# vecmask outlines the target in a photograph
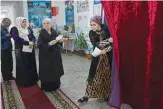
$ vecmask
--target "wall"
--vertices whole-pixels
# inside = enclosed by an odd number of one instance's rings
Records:
[[[90,26],[89,21],[92,16],[94,16],[94,13],[100,13],[101,10],[99,12],[97,8],[101,9],[100,8],[101,8],[101,4],[95,4],[94,6],[94,1],[92,0],[88,0],[89,2],[89,10],[87,12],[83,12],[79,13],[77,11],[77,1],[74,1],[74,14],[75,28],[76,32],[74,33],[76,33],[81,30],[82,31],[84,32],[86,36],[85,38],[87,41],[87,43],[89,48],[86,51],[85,49],[85,53],[89,54],[91,52],[92,46],[89,39],[88,35],[90,28]],[[59,30],[63,30],[63,26],[66,24],[65,19],[65,0],[59,1],[57,0],[53,0],[52,3],[52,7],[59,7],[59,12],[57,16],[55,17],[53,16],[52,18],[56,20],[57,27],[58,27],[57,29]],[[88,26],[84,27],[81,28],[79,24],[78,26],[78,16],[87,16],[87,25]],[[94,8],[96,7],[97,11],[95,12],[94,12]]]
[[[1,10],[7,10],[7,11],[9,15],[10,20],[11,18],[12,24],[11,24],[12,26],[14,21],[13,16],[13,9],[11,5],[11,7],[7,6],[3,6],[2,5]]]
[[[12,23],[10,27],[10,28],[16,25],[16,17],[21,16],[26,16],[24,17],[28,18],[27,15],[28,17],[27,10],[27,6],[26,1],[17,1],[15,2],[11,5],[7,6],[6,4],[6,6],[2,6],[1,9],[7,10],[9,14],[9,18],[11,19]],[[9,0],[8,2],[10,2]]]
[[[23,3],[22,2],[23,10],[23,16],[28,20],[26,21],[30,21],[28,19],[28,10],[27,1],[22,1]],[[28,23],[28,25],[29,25],[29,24]]]
[[[88,17],[87,26],[88,27],[81,28],[79,29],[85,30],[90,29],[89,20],[93,15],[93,1],[91,0],[89,0],[89,11],[78,13],[77,10],[77,2],[76,0],[74,5],[75,9],[74,8],[75,15],[75,27],[78,28],[79,27],[78,22],[78,16],[87,16]]]
[[[74,8],[75,16],[75,26],[76,32],[80,31],[84,31],[83,32],[85,35],[85,39],[87,43],[88,47],[89,48],[85,50],[85,53],[88,54],[92,52],[92,47],[93,47],[91,43],[88,35],[90,30],[90,24],[89,23],[90,19],[93,15],[93,10],[94,4],[93,0],[89,0],[89,10],[85,12],[79,12],[78,14],[77,9],[77,0],[74,5],[75,9]],[[81,16],[87,16],[87,22],[86,20],[87,26],[85,27],[81,27],[80,23],[79,25],[78,22],[78,17]]]
[[[28,17],[27,8],[27,4],[26,3],[28,2],[24,1],[18,1],[13,5],[13,9],[14,13],[13,12],[14,16],[13,14],[14,18],[14,24],[16,24],[16,18],[22,16],[26,18],[27,18],[27,22],[28,21]]]
[[[74,17],[75,24],[75,28],[76,32],[74,33],[77,33],[79,31],[83,31],[86,36],[85,39],[87,40],[88,48],[89,49],[85,50],[85,53],[89,54],[91,52],[92,46],[89,39],[88,34],[90,29],[90,25],[89,22],[90,18],[94,15],[94,6],[95,8],[94,1],[92,0],[88,0],[89,2],[89,10],[85,12],[82,12],[78,13],[77,10],[77,1],[74,1],[74,13],[75,19]],[[56,0],[52,1],[52,7],[59,7],[59,12],[57,16],[52,18],[56,20],[56,25],[57,23],[58,30],[63,30],[63,26],[66,24],[65,19],[65,0],[60,1]],[[78,16],[87,16],[87,22],[86,20],[87,25],[86,23],[87,26],[81,27],[78,23]],[[95,6],[97,6],[101,5],[99,4],[97,5]]]
[[[65,2],[64,1],[54,0],[51,2],[51,6],[54,7],[58,7],[59,8],[58,15],[56,16],[54,16],[51,18],[56,20],[57,21],[53,21],[56,22],[57,26],[59,30],[62,29],[63,29],[63,27],[65,24]]]
[[[10,5],[2,6],[1,9],[7,10],[9,14],[9,18],[10,18],[12,22],[9,28],[9,29],[13,27],[14,26],[16,26],[16,18],[20,16],[23,16],[27,18],[28,21],[27,3],[26,1],[17,1],[15,2],[11,3],[13,4],[10,3],[8,3],[12,5]],[[11,39],[12,41],[13,47],[13,51],[14,49],[14,43],[13,39]],[[9,0],[8,2],[10,2]]]

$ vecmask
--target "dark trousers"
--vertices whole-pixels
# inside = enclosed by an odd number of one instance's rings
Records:
[[[12,51],[2,51],[1,49],[1,69],[3,80],[6,81],[12,79],[13,64]]]

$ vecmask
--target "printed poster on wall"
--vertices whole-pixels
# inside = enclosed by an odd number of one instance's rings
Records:
[[[59,7],[52,7],[52,16],[57,16],[59,11]]]
[[[36,26],[34,27],[40,28],[42,27],[42,23],[43,19],[47,18],[51,18],[52,17],[51,12],[51,1],[36,1],[28,0],[27,5],[28,3],[28,13],[29,23],[32,23]]]
[[[72,33],[76,32],[74,30],[74,2],[70,0],[66,1],[65,2],[66,7],[65,10],[66,24],[69,28],[69,29]]]
[[[94,4],[100,4],[102,2],[99,0],[94,0]]]
[[[88,26],[88,19],[87,15],[83,16],[78,16],[78,27],[83,28],[89,27]]]
[[[77,12],[84,12],[89,11],[89,1],[87,0],[83,1],[77,1]]]

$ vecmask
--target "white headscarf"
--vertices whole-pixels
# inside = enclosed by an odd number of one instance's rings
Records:
[[[16,20],[17,27],[19,32],[19,37],[23,38],[24,40],[29,41],[28,35],[29,33],[27,27],[26,28],[22,28],[22,26],[21,26],[23,22],[23,20],[27,20],[26,19],[25,17],[17,17]]]
[[[51,28],[53,28],[52,25],[52,20],[50,18],[46,18],[42,21],[43,27],[44,28],[45,28],[44,25],[45,22],[49,22],[51,26]]]

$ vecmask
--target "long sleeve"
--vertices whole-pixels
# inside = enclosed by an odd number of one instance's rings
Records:
[[[37,46],[39,49],[43,49],[48,50],[48,48],[51,46],[47,43],[45,43],[44,38],[41,32],[38,38],[37,45]]]
[[[24,39],[19,37],[18,31],[16,27],[13,27],[11,30],[10,34],[11,34],[13,39],[14,39],[15,42],[23,45],[29,45],[29,41],[25,41]]]
[[[32,33],[32,40],[35,44],[36,40],[36,39],[34,35]]]
[[[110,33],[107,27],[104,27],[104,29],[101,34],[104,38],[105,39],[111,38],[110,37]]]
[[[99,46],[99,43],[97,40],[96,42],[95,36],[96,38],[95,33],[94,35],[92,31],[89,32],[89,37],[92,44],[94,48],[97,47],[99,48],[98,44]]]
[[[12,48],[11,40],[10,39],[7,35],[8,33],[7,29],[1,29],[1,50],[11,50]]]
[[[16,33],[12,33],[12,38],[13,38],[15,42],[25,45],[29,45],[29,42],[24,40],[25,39],[20,38]]]
[[[33,33],[33,31],[29,26],[28,29],[29,31],[30,35],[29,33],[30,37],[29,35],[31,41],[35,43],[36,41],[36,39]]]
[[[2,42],[9,39],[7,35],[4,31],[5,30],[1,30],[1,40]]]
[[[51,35],[49,34],[48,33],[46,30],[42,29],[40,32],[39,37],[37,42],[37,46],[39,49],[44,51],[45,50],[49,50],[47,51],[52,50],[55,48],[57,48],[57,47],[59,43],[57,41],[57,43],[53,45],[49,45],[49,42],[53,40],[55,40],[57,35],[55,31],[53,29]]]

